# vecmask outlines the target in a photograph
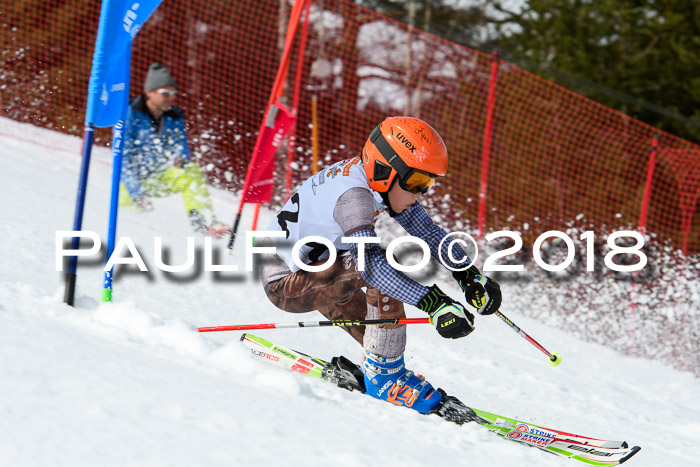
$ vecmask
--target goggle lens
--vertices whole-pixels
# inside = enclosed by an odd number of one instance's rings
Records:
[[[157,91],[162,95],[167,98],[171,98],[176,96],[177,95],[177,91],[172,90],[160,89]]]
[[[424,172],[417,170],[413,170],[406,180],[400,180],[400,184],[403,189],[414,194],[419,194],[417,193],[425,194],[432,186],[435,182],[436,178]]]

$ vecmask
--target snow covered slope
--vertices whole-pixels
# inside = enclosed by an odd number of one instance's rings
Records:
[[[80,140],[0,118],[0,182],[2,189],[0,240],[0,466],[70,466],[393,465],[564,466],[576,463],[501,440],[475,424],[461,427],[301,377],[251,359],[238,340],[240,333],[197,333],[196,326],[319,319],[319,314],[289,315],[270,304],[252,273],[213,273],[200,270],[177,274],[165,274],[154,269],[153,238],[159,235],[170,252],[170,265],[185,262],[186,237],[191,235],[179,197],[156,199],[153,213],[120,212],[118,236],[131,236],[151,271],[147,274],[130,265],[118,271],[114,286],[114,304],[99,303],[102,260],[80,261],[75,309],[62,304],[63,275],[55,271],[55,231],[71,229],[80,161]],[[606,348],[583,342],[520,315],[507,299],[519,290],[505,287],[503,311],[546,346],[564,356],[562,365],[552,369],[543,356],[494,317],[477,317],[477,329],[468,339],[443,341],[430,326],[410,326],[407,358],[409,365],[473,407],[584,435],[628,441],[644,448],[627,466],[694,466],[700,464],[700,382],[690,374],[675,371],[658,362],[626,358]],[[341,354],[357,361],[360,353],[354,341],[340,329],[265,330],[253,333],[326,359]],[[84,227],[106,238],[111,156],[108,150],[95,148],[91,165]],[[228,223],[238,203],[231,193],[212,191],[218,215]],[[222,255],[226,240],[217,240],[218,263],[245,265],[242,240],[232,257]],[[266,225],[272,214],[264,211],[260,225]],[[250,226],[250,207],[241,225]],[[411,308],[408,316],[421,317],[421,311]],[[451,283],[444,288],[457,294]]]

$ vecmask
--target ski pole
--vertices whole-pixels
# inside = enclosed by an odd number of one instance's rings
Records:
[[[277,323],[250,324],[223,326],[203,327],[197,328],[199,332],[234,331],[241,330],[272,329],[312,327],[347,326],[384,325],[420,324],[429,323],[429,318],[402,318],[400,319],[381,319],[359,320],[338,320]]]
[[[522,337],[533,345],[541,351],[547,356],[549,360],[549,364],[553,366],[557,366],[561,363],[562,357],[556,353],[551,353],[540,344],[521,329],[507,317],[500,312],[499,310],[494,313],[510,327]]]
[[[382,319],[360,320],[339,320],[317,321],[310,321],[279,323],[246,324],[238,325],[202,327],[196,328],[200,332],[210,332],[227,331],[294,328],[315,327],[354,326],[377,325],[392,325],[421,324],[430,323],[429,318],[405,318],[401,319]],[[557,366],[561,363],[562,357],[555,353],[551,353],[516,325],[498,310],[495,314],[507,324],[516,332],[541,351],[548,357],[550,365]]]

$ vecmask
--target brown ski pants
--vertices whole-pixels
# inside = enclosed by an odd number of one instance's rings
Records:
[[[368,306],[377,308],[380,319],[405,318],[403,303],[369,286],[360,275],[351,256],[340,256],[328,270],[317,272],[297,271],[279,280],[270,283],[264,288],[268,297],[279,309],[294,313],[300,313],[318,310],[329,320],[361,320],[367,318]],[[342,328],[347,332],[362,346],[366,326],[348,326]],[[403,326],[381,325],[380,329],[395,329]],[[361,289],[367,286],[367,294]]]

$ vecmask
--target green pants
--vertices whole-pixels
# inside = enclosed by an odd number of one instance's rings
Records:
[[[176,193],[182,194],[185,209],[188,214],[194,209],[211,220],[214,220],[214,212],[210,197],[202,171],[197,164],[189,163],[182,167],[171,167],[155,174],[149,178],[141,181],[148,197],[164,197]],[[134,204],[122,182],[120,189],[119,203],[121,207],[133,208]]]

